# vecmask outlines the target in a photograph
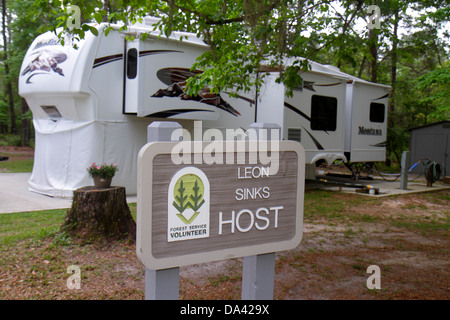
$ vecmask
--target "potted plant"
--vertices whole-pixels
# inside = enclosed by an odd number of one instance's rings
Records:
[[[94,163],[87,169],[90,176],[92,177],[94,181],[94,185],[98,188],[109,188],[111,184],[112,179],[118,169],[117,164],[98,164]]]

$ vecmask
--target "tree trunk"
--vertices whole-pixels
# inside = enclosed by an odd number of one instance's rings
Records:
[[[364,55],[362,60],[361,63],[360,68],[358,74],[358,78],[361,78],[362,72],[363,72],[366,60],[366,55]]]
[[[102,189],[98,189],[94,187],[84,187],[74,191],[73,201],[71,209],[67,213],[66,219],[61,229],[73,236],[91,240],[96,239],[126,239],[134,241],[136,236],[136,224],[132,216],[126,201],[125,187],[114,187]]]
[[[371,58],[369,65],[370,69],[370,81],[376,83],[377,81],[377,72],[378,60],[377,62],[378,56],[378,32],[374,29],[370,29],[369,32],[369,50]]]
[[[393,112],[395,108],[395,101],[394,103],[395,95],[396,82],[397,62],[397,55],[398,35],[399,13],[399,9],[397,8],[395,13],[394,16],[394,23],[393,36],[391,56],[392,57],[391,74],[391,88],[389,104],[389,112]]]
[[[6,93],[7,93],[10,112],[11,125],[10,134],[17,134],[16,119],[14,107],[14,99],[12,87],[11,82],[9,75],[10,74],[8,60],[7,62],[8,57],[7,53],[8,47],[7,48],[8,40],[6,33],[6,20],[7,16],[6,7],[6,1],[2,0],[2,28],[3,44],[3,48],[4,54],[3,54],[5,74],[6,78]]]
[[[104,9],[106,13],[103,17],[103,22],[108,22],[108,14],[112,12],[111,7],[110,0],[104,0],[103,3],[103,11]]]
[[[23,145],[27,146],[30,144],[31,134],[31,120],[27,117],[26,113],[28,112],[29,108],[27,103],[25,99],[21,97],[21,110],[22,114],[21,127],[22,133]]]

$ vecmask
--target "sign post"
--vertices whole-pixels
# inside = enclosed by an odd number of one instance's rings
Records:
[[[410,165],[410,152],[408,151],[403,151],[402,156],[401,164],[402,166],[401,170],[400,185],[400,189],[403,190],[407,190],[408,178],[408,173]]]
[[[138,163],[137,232],[136,254],[147,270],[156,270],[155,273],[175,269],[181,266],[235,258],[244,257],[242,299],[273,299],[275,252],[292,249],[298,246],[302,240],[305,155],[301,145],[294,141],[279,141],[279,128],[276,140],[249,139],[241,141],[206,141],[150,142],[140,150]],[[176,277],[178,287],[179,274],[177,269],[176,273]],[[259,138],[260,128],[255,130]]]
[[[271,300],[273,299],[276,253],[268,253],[264,254],[244,257],[243,260],[242,287],[242,294],[241,296],[242,300]]]
[[[145,300],[179,300],[179,267],[159,270],[153,270],[145,267]],[[154,122],[147,127],[147,142],[166,141],[171,141],[173,132],[178,129],[182,129],[181,125],[176,122]]]
[[[248,256],[243,258],[242,289],[241,298],[244,300],[272,300],[273,298],[276,254],[274,252],[262,255]],[[256,130],[256,139],[265,140],[280,139],[281,135],[281,128],[277,125],[261,123],[255,123],[250,126],[250,128]]]

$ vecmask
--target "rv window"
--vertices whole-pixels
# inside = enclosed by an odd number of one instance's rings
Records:
[[[370,106],[370,121],[373,122],[383,123],[385,119],[385,106],[384,104],[376,103],[371,103]]]
[[[132,48],[128,50],[127,57],[127,76],[129,79],[133,79],[136,78],[137,72],[137,65],[138,57],[137,50],[136,48]]]
[[[313,130],[336,131],[337,115],[337,99],[334,97],[329,97],[323,96],[313,95],[311,101],[311,129]]]

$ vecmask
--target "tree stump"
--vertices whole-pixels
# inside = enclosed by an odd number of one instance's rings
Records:
[[[94,187],[84,187],[74,191],[72,206],[68,212],[64,223],[61,230],[67,232],[73,236],[85,239],[97,239],[101,238],[128,239],[134,241],[136,234],[136,224],[132,216],[126,201],[125,187],[113,187],[101,189]]]

